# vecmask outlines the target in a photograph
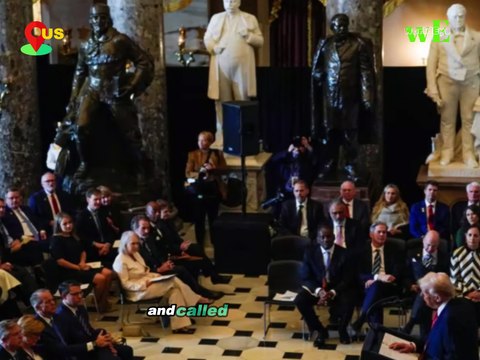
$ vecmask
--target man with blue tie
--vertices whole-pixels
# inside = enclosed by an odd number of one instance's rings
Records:
[[[426,305],[420,292],[420,288],[416,282],[430,271],[448,273],[450,262],[449,255],[446,248],[440,248],[440,237],[437,231],[431,229],[422,240],[422,248],[411,248],[407,253],[407,266],[405,280],[405,286],[411,293],[416,294],[409,320],[402,330],[409,334],[416,323],[420,324],[420,338],[425,339],[430,330],[432,314],[432,310]]]
[[[20,326],[16,322],[12,320],[4,320],[0,322],[0,360],[26,360],[25,354],[21,351],[22,347],[22,335]]]
[[[450,235],[450,214],[449,207],[444,203],[437,201],[437,196],[439,185],[437,181],[431,180],[425,184],[424,191],[425,199],[412,205],[410,212],[410,217],[409,221],[410,231],[413,237],[418,238],[422,237],[430,230],[435,230],[440,233],[440,238],[448,240]]]
[[[47,234],[45,230],[41,228],[35,216],[29,207],[21,205],[23,199],[21,192],[18,188],[8,188],[5,199],[7,207],[2,221],[12,239],[11,243],[8,244],[11,252],[11,261],[22,266],[30,266],[40,264],[43,260],[42,252],[48,252],[49,244],[47,240]]]
[[[88,360],[92,359],[105,360],[112,359],[133,360],[133,351],[131,347],[124,345],[117,344],[110,334],[102,329],[94,329],[89,322],[88,313],[83,304],[83,294],[79,283],[71,281],[67,281],[59,284],[59,291],[62,298],[62,302],[56,312],[56,321],[66,343],[69,344],[84,344],[88,351],[82,355],[76,355],[76,360]],[[97,342],[99,338],[102,340]],[[103,339],[107,339],[104,343]]]
[[[434,316],[432,319],[432,328],[426,340],[424,341],[416,339],[409,343],[405,342],[395,342],[389,347],[403,353],[408,353],[417,352],[422,354],[420,358],[425,360],[444,359],[479,360],[478,346],[477,325],[475,314],[475,310],[472,305],[468,300],[461,298],[455,298],[456,291],[447,274],[430,272],[418,281],[424,301],[428,306],[434,310]]]
[[[92,350],[96,347],[102,348],[108,346],[109,342],[108,336],[100,333],[95,340],[87,343],[71,344],[67,343],[57,323],[58,320],[55,314],[56,308],[56,304],[52,294],[48,289],[38,289],[31,296],[30,302],[36,313],[35,318],[43,322],[45,327],[36,346],[33,350],[45,359],[66,360],[72,360],[80,358],[83,356],[88,358],[88,352]]]
[[[306,322],[311,334],[315,333],[314,345],[318,347],[323,345],[328,337],[328,331],[319,320],[314,310],[314,305],[321,305],[334,306],[336,313],[340,314],[339,332],[341,344],[349,344],[351,340],[347,332],[347,326],[352,316],[354,304],[352,290],[353,271],[352,263],[348,258],[346,249],[334,243],[333,227],[325,222],[318,226],[316,242],[306,249],[301,272],[303,288],[295,299],[295,303]]]

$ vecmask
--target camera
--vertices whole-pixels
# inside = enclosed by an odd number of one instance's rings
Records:
[[[271,198],[261,203],[261,208],[264,210],[269,208],[284,201],[285,195],[281,192],[280,192],[273,198]]]

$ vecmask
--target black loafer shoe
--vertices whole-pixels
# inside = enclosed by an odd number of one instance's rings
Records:
[[[227,284],[231,281],[232,277],[232,276],[219,275],[219,274],[211,277],[212,284]]]
[[[221,298],[225,295],[223,292],[219,291],[210,291],[210,295],[207,297],[215,300],[217,300]]]

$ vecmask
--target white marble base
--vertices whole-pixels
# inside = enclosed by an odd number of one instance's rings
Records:
[[[260,209],[260,204],[266,199],[266,188],[264,167],[272,155],[271,153],[262,152],[254,156],[248,156],[245,160],[247,175],[246,179],[247,195],[247,212],[256,212]],[[225,154],[228,169],[233,173],[235,173],[236,178],[241,179],[241,157]]]
[[[462,162],[453,162],[445,166],[440,165],[439,161],[433,161],[428,166],[428,177],[447,177],[480,178],[480,167],[474,168],[469,168]]]

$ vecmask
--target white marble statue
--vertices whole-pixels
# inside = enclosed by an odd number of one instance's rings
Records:
[[[440,130],[441,138],[440,165],[445,166],[454,160],[454,153],[456,121],[459,104],[462,124],[461,134],[462,140],[461,160],[469,168],[478,167],[473,145],[473,137],[470,133],[473,119],[473,108],[475,101],[479,95],[480,80],[479,76],[480,70],[480,34],[465,26],[466,8],[460,4],[454,4],[448,8],[447,15],[449,23],[448,30],[443,35],[440,42],[431,42],[426,71],[427,77],[427,86],[426,93],[437,105],[441,118]]]
[[[223,0],[225,11],[212,16],[207,28],[204,38],[204,43],[211,56],[209,74],[208,97],[215,100],[217,119],[217,130],[215,136],[216,140],[212,147],[223,149],[223,132],[222,128],[223,122],[222,107],[221,103],[227,101],[248,100],[256,95],[255,55],[253,50],[262,46],[264,40],[255,16],[239,10],[241,0]]]

